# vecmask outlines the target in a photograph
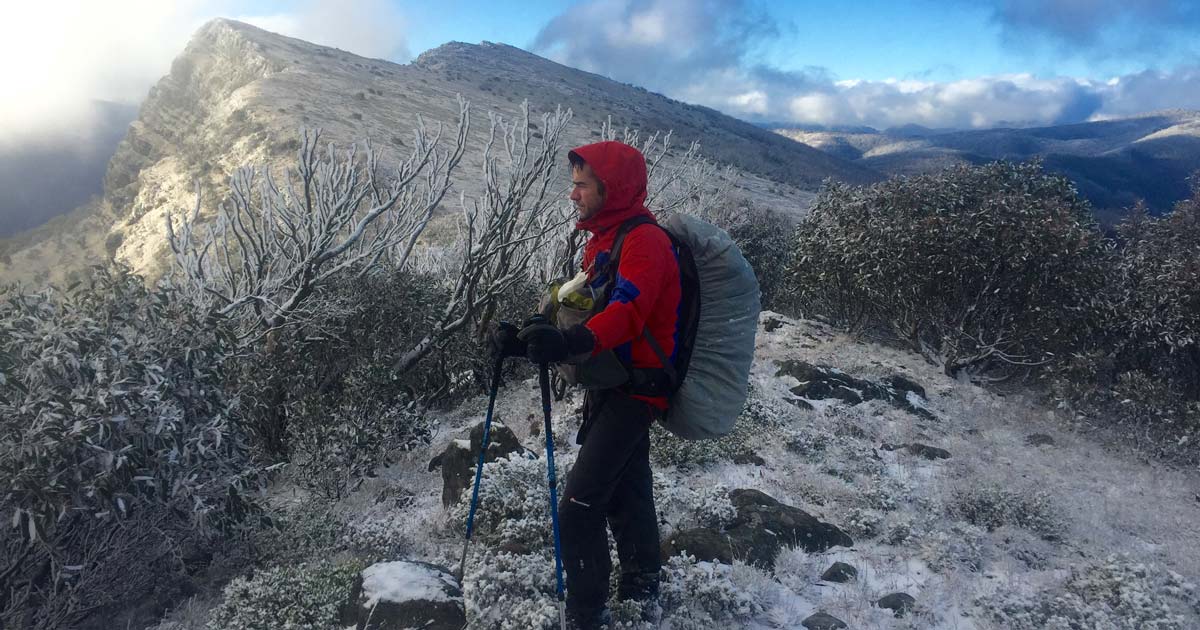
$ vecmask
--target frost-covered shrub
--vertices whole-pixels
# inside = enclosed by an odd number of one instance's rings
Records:
[[[1076,348],[1096,331],[1113,265],[1107,247],[1085,203],[1066,178],[1044,173],[1039,163],[996,163],[983,166],[958,166],[916,177],[898,177],[866,188],[834,183],[824,186],[808,219],[798,228],[791,274],[793,287],[804,312],[826,316],[847,327],[881,327],[943,367],[947,374],[985,371],[1041,363]]]
[[[883,516],[874,510],[867,510],[859,508],[851,508],[844,513],[840,519],[839,523],[842,529],[852,536],[855,540],[873,538],[880,534],[883,523]]]
[[[1047,539],[1056,539],[1062,534],[1065,526],[1049,494],[1037,489],[1020,490],[985,484],[964,489],[955,493],[948,506],[949,515],[991,531],[1005,525],[1020,527],[1038,534]]]
[[[793,224],[785,217],[775,212],[751,206],[738,212],[735,219],[725,228],[755,272],[760,287],[762,307],[767,310],[788,311],[787,303],[790,296],[786,283],[786,273],[793,255],[792,238]]]
[[[141,279],[121,269],[97,269],[90,282],[62,293],[50,289],[36,294],[8,288],[0,296],[0,511],[7,524],[0,546],[0,591],[8,594],[0,605],[0,625],[28,614],[35,627],[72,627],[93,610],[126,597],[146,597],[136,589],[162,582],[179,567],[170,561],[184,544],[206,546],[213,527],[233,527],[254,511],[259,476],[247,453],[237,398],[226,395],[224,384],[228,339],[222,329],[185,308],[172,287],[147,288]],[[138,579],[112,580],[126,573],[138,573]]]
[[[741,565],[732,566],[719,563],[701,562],[681,556],[674,556],[664,567],[665,577],[661,585],[660,602],[664,612],[664,621],[669,620],[672,628],[683,630],[709,630],[717,623],[744,622],[764,611],[763,603],[752,589],[745,588],[749,576],[740,574],[754,569]]]
[[[0,495],[7,513],[31,539],[44,538],[63,514],[81,511],[94,518],[118,518],[147,504],[170,504],[198,517],[220,516],[244,487],[249,466],[238,422],[237,401],[226,398],[222,389],[223,363],[227,348],[221,333],[177,303],[171,288],[147,289],[139,277],[117,270],[96,272],[93,286],[62,294],[48,290],[31,295],[9,290],[0,297]]]
[[[981,600],[980,605],[989,619],[999,627],[1011,630],[1092,630],[1182,630],[1195,627],[1200,620],[1200,604],[1195,585],[1185,581],[1176,573],[1134,562],[1126,557],[1109,556],[1104,562],[1081,569],[1073,569],[1071,575],[1061,586],[1032,593],[1002,594]]]
[[[432,433],[432,424],[413,402],[403,405],[387,405],[374,401],[360,399],[347,402],[329,410],[324,404],[309,408],[302,402],[296,408],[296,421],[292,426],[293,477],[304,487],[331,501],[337,501],[359,486],[364,479],[375,476],[376,469],[392,464],[399,454],[427,443]]]
[[[358,557],[372,563],[399,559],[408,548],[410,543],[402,522],[409,515],[393,513],[386,517],[373,519],[356,519],[347,522],[340,532],[339,545]]]
[[[990,559],[987,534],[983,528],[966,523],[954,522],[948,530],[940,529],[921,535],[919,545],[919,555],[933,571],[946,572],[962,569],[972,572],[982,571],[985,565]]]
[[[321,498],[300,503],[286,510],[275,514],[268,527],[260,528],[254,532],[254,543],[260,563],[279,565],[297,565],[342,549],[340,542],[346,525],[344,517]]]
[[[500,630],[521,630],[557,627],[558,615],[556,600],[556,582],[553,557],[549,554],[533,554],[519,555],[502,552],[481,551],[474,554],[468,559],[468,569],[464,581],[464,599],[470,627]]]
[[[696,486],[677,475],[654,473],[654,493],[657,512],[677,529],[686,529],[696,527],[703,527],[720,530],[732,522],[736,515],[736,510],[729,498],[729,489],[721,484]]]
[[[546,463],[544,458],[529,459],[515,454],[484,465],[480,486],[477,510],[475,514],[473,537],[492,545],[507,543],[517,543],[532,549],[552,544],[552,533]],[[471,493],[464,492],[459,502],[450,507],[449,514],[450,523],[464,532],[470,507]],[[557,495],[562,498],[566,476],[562,460],[556,459]]]
[[[251,578],[237,578],[224,588],[223,600],[215,610],[208,625],[211,630],[276,630],[282,628],[294,630],[326,630],[332,627],[341,627],[347,608],[355,604],[350,600],[356,577],[366,566],[357,560],[340,563],[324,562],[274,568],[260,571]]]
[[[738,420],[732,432],[719,438],[703,440],[688,440],[677,437],[656,423],[651,426],[651,459],[658,465],[685,467],[718,462],[727,462],[754,455],[753,439],[760,431],[749,423]]]

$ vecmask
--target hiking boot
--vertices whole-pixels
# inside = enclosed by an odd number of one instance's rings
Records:
[[[618,590],[618,599],[623,600],[631,600],[638,603],[640,607],[642,621],[656,623],[661,619],[662,610],[658,603],[659,589],[659,573],[648,573],[644,574],[622,574]]]
[[[567,628],[570,630],[604,630],[610,626],[612,619],[611,614],[607,607],[602,607],[598,609],[580,610],[567,609],[566,614]]]

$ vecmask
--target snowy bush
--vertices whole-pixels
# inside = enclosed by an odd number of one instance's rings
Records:
[[[226,333],[185,308],[169,285],[151,289],[125,270],[96,270],[89,286],[30,294],[12,288],[0,295],[0,511],[10,526],[0,538],[0,591],[8,594],[0,608],[0,622],[29,614],[35,627],[69,627],[97,608],[125,597],[144,597],[145,579],[112,580],[131,570],[153,582],[162,576],[144,554],[164,559],[188,541],[202,545],[212,528],[234,526],[254,510],[259,478],[248,457],[237,400],[226,395],[224,363],[228,349]]]
[[[873,538],[880,534],[883,523],[883,516],[876,511],[857,508],[851,508],[844,513],[838,521],[842,529],[852,536],[856,540]]]
[[[939,572],[950,572],[962,569],[972,572],[981,572],[990,558],[987,533],[983,528],[967,523],[955,522],[946,529],[939,529],[919,535],[919,556],[933,570]]]
[[[863,189],[831,182],[822,190],[807,221],[798,228],[791,280],[803,312],[826,316],[847,327],[880,326],[943,367],[947,374],[1001,371],[1038,365],[1077,347],[1098,327],[1113,263],[1085,203],[1065,178],[1044,173],[1039,163],[1015,164],[999,162],[983,166],[956,166],[933,174],[895,178]]]
[[[529,459],[516,454],[484,465],[479,491],[478,506],[475,515],[473,537],[493,546],[505,543],[516,543],[531,549],[542,548],[553,543],[546,464],[545,458]],[[464,492],[459,502],[450,507],[449,519],[459,531],[464,531],[470,507],[471,492]],[[566,474],[561,459],[556,459],[557,496],[562,497]]]
[[[669,620],[672,628],[680,630],[708,630],[718,623],[744,622],[763,612],[764,607],[757,589],[747,587],[761,576],[761,572],[745,565],[728,565],[710,562],[697,562],[691,558],[675,555],[664,567],[665,577],[661,585],[660,602],[664,612],[664,621]]]
[[[794,250],[792,246],[792,233],[794,227],[789,220],[780,214],[752,206],[748,208],[739,208],[730,224],[724,226],[754,270],[759,284],[763,309],[784,312],[790,312],[787,303],[791,297],[786,281],[786,274]]]
[[[677,437],[656,423],[651,426],[651,458],[657,465],[678,466],[684,467],[701,464],[730,461],[753,456],[755,452],[753,446],[755,438],[765,429],[781,426],[785,417],[778,407],[779,403],[763,396],[751,384],[746,403],[731,432],[717,439],[699,440],[687,440]]]
[[[502,552],[478,551],[468,559],[468,569],[464,581],[464,599],[470,627],[503,630],[521,630],[557,627],[558,615],[556,600],[556,582],[553,557],[549,554],[535,554],[519,555]]]
[[[1000,594],[980,601],[988,619],[1001,628],[1012,630],[1182,630],[1194,626],[1199,620],[1200,604],[1195,585],[1185,581],[1177,574],[1134,562],[1126,557],[1109,556],[1105,561],[1080,569],[1073,569],[1071,575],[1061,586],[1032,593]]]
[[[674,474],[654,473],[654,492],[656,509],[660,516],[668,519],[676,529],[686,529],[696,527],[703,527],[720,530],[732,522],[736,515],[736,510],[729,498],[729,489],[721,484],[696,486]]]
[[[282,628],[293,630],[324,630],[345,625],[343,621],[348,608],[354,605],[350,598],[357,577],[366,565],[356,561],[340,563],[325,562],[260,570],[254,577],[236,579],[225,587],[222,601],[213,613],[208,626],[211,630],[276,630]]]
[[[1047,539],[1058,539],[1066,528],[1048,493],[1035,489],[1021,490],[989,484],[982,484],[957,491],[947,507],[949,515],[991,531],[1005,525],[1020,527],[1038,534]]]
[[[333,409],[320,405],[311,410],[298,403],[292,430],[293,477],[304,487],[331,501],[337,501],[359,486],[364,479],[375,476],[377,469],[391,464],[400,453],[427,443],[432,433],[432,425],[413,403],[389,406],[373,401],[350,400]]]

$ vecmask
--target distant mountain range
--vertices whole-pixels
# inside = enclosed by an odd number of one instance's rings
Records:
[[[1067,175],[1091,202],[1102,220],[1111,221],[1120,216],[1122,210],[1141,198],[1156,212],[1168,211],[1174,202],[1188,195],[1188,176],[1200,168],[1200,111],[1172,110],[1102,121],[1037,128],[995,129],[972,131],[931,130],[914,125],[882,131],[866,128],[841,128],[831,129],[774,126],[775,132],[885,175],[904,175],[925,172],[958,163],[983,163],[999,159],[1014,160],[1042,159],[1047,169]]]

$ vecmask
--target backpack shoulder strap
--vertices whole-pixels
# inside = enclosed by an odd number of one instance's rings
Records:
[[[609,258],[609,267],[608,274],[614,283],[625,238],[634,228],[644,224],[657,224],[654,220],[643,215],[638,215],[627,220],[619,226]]]
[[[646,224],[652,224],[663,230],[674,244],[674,240],[669,232],[655,221],[643,215],[639,215],[627,220],[621,224],[615,237],[609,260],[609,270],[610,286],[615,285],[623,243],[626,236],[636,227]],[[643,327],[642,336],[657,356],[671,381],[672,389],[679,384],[675,367],[658,342],[650,333],[648,328]]]

